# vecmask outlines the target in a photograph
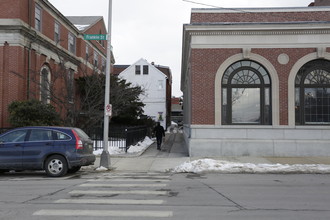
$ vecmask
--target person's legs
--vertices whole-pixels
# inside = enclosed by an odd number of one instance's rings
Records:
[[[159,149],[160,151],[162,140],[162,136],[158,137],[157,138],[157,149]]]

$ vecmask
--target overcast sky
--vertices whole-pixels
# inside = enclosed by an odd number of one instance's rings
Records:
[[[149,63],[153,62],[157,65],[161,65],[170,67],[173,76],[172,95],[177,96],[182,95],[180,88],[181,64],[182,40],[182,31],[184,22],[189,24],[191,8],[205,8],[210,5],[227,8],[256,7],[304,7],[309,5],[314,0],[190,0],[201,3],[205,5],[196,4],[181,0],[113,0],[112,21],[112,43],[116,64],[124,64],[131,65],[141,58],[146,59]],[[109,0],[49,0],[64,16],[103,16],[107,27],[108,15],[108,4]]]

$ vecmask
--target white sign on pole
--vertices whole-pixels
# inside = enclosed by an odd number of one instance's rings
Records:
[[[108,116],[111,117],[112,115],[112,105],[111,104],[107,104],[105,108],[106,109],[105,113],[107,117]]]

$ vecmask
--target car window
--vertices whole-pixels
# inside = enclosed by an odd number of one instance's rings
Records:
[[[72,138],[70,136],[61,132],[54,131],[56,139],[57,140],[69,140]]]
[[[88,135],[82,130],[78,128],[74,128],[74,131],[78,134],[80,138],[85,139],[90,139]]]
[[[30,134],[29,141],[44,141],[51,140],[53,139],[52,135],[52,131],[50,130],[34,129],[32,129]]]
[[[27,132],[27,130],[16,130],[18,131],[14,131],[4,135],[1,137],[0,138],[0,143],[7,143],[20,142],[24,142]]]

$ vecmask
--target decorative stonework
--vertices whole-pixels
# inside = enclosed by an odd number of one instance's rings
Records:
[[[290,59],[288,55],[284,53],[283,53],[279,55],[277,59],[280,64],[284,65],[288,64],[288,63]]]
[[[251,55],[251,48],[243,48],[243,55],[244,59],[249,59]]]
[[[320,58],[324,58],[325,56],[326,51],[326,47],[321,47],[317,48],[317,57]]]

